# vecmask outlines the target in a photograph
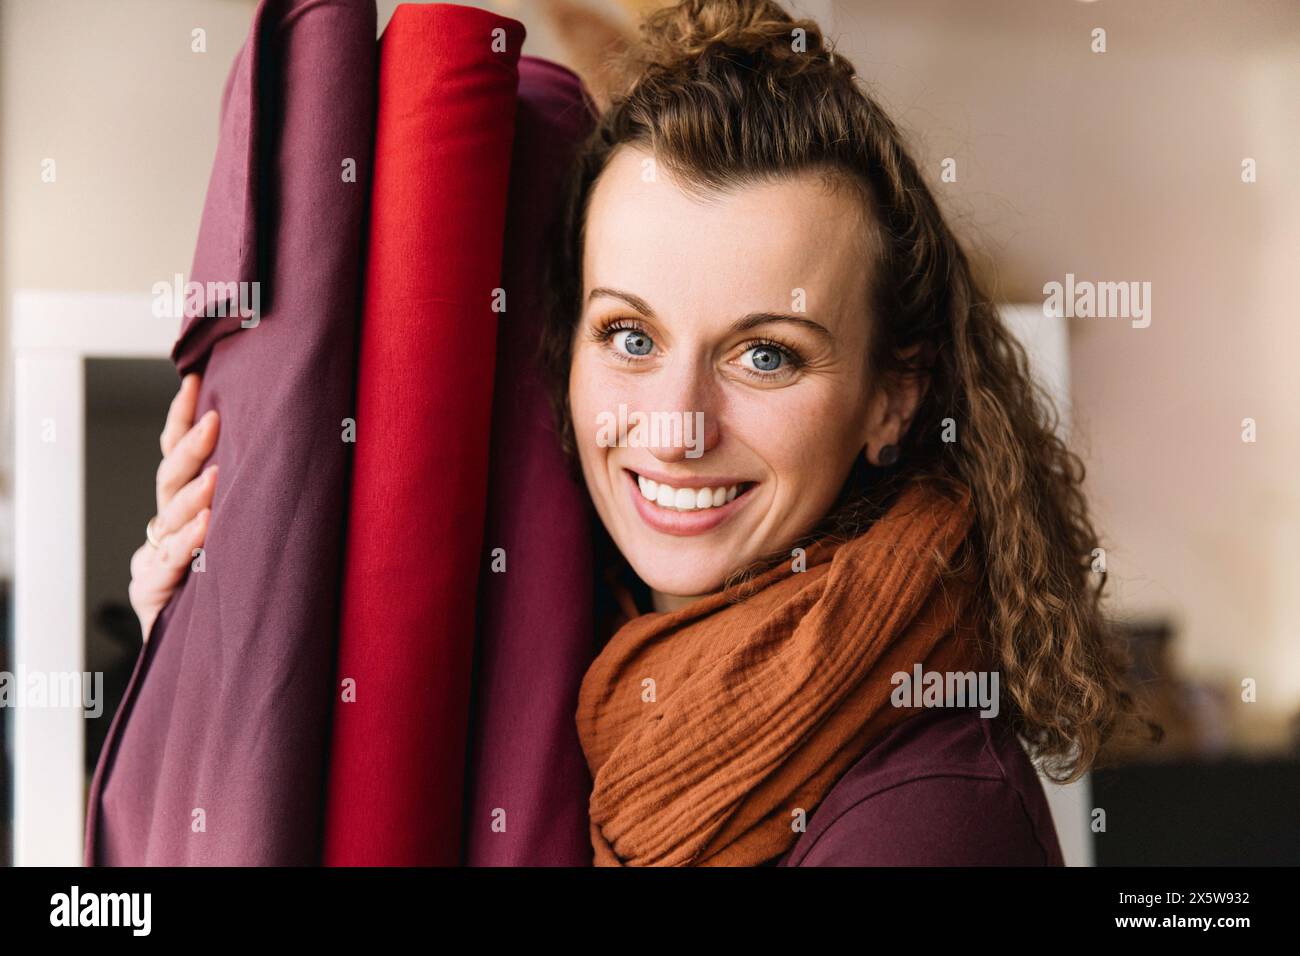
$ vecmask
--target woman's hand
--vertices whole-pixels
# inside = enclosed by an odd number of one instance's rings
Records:
[[[132,575],[128,592],[131,605],[139,618],[144,639],[148,640],[153,623],[187,570],[194,549],[202,546],[207,532],[212,498],[217,478],[217,465],[198,472],[215,446],[219,428],[217,411],[211,409],[195,424],[193,420],[200,383],[199,374],[185,376],[170,407],[160,441],[163,459],[157,471],[156,486],[157,511],[151,525],[155,544],[147,540],[133,555],[130,566]]]

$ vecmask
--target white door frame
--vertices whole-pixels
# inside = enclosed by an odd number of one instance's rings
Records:
[[[20,685],[31,675],[82,674],[85,664],[85,360],[92,358],[168,358],[180,320],[154,317],[152,295],[26,291],[14,294],[12,331],[15,425],[14,673]],[[80,708],[18,705],[13,711],[14,795],[14,865],[82,865],[87,781],[84,769],[84,716]]]

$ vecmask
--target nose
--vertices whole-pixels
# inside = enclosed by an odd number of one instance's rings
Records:
[[[650,401],[641,407],[651,415],[659,415],[658,428],[651,427],[647,443],[648,450],[659,460],[667,463],[698,459],[717,445],[720,439],[720,425],[717,413],[721,407],[716,380],[708,361],[673,361],[652,377]]]

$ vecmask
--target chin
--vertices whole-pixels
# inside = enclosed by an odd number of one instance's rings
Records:
[[[683,597],[701,596],[721,588],[730,569],[729,563],[710,560],[697,563],[683,556],[680,551],[649,554],[645,552],[650,549],[633,547],[623,553],[640,579],[653,590],[668,595]]]

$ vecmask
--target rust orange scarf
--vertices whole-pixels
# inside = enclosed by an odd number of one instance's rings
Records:
[[[846,543],[821,539],[806,550],[804,571],[786,563],[757,576],[747,597],[737,604],[722,590],[674,611],[641,614],[620,627],[587,671],[580,690],[576,723],[594,783],[590,801],[591,835],[597,866],[755,866],[785,852],[804,828],[798,826],[871,743],[916,710],[891,704],[892,676],[921,664],[925,671],[978,671],[990,665],[970,619],[975,578],[973,566],[941,579],[940,564],[954,562],[974,520],[969,494],[954,502],[923,485],[905,487],[889,510],[865,532]]]

